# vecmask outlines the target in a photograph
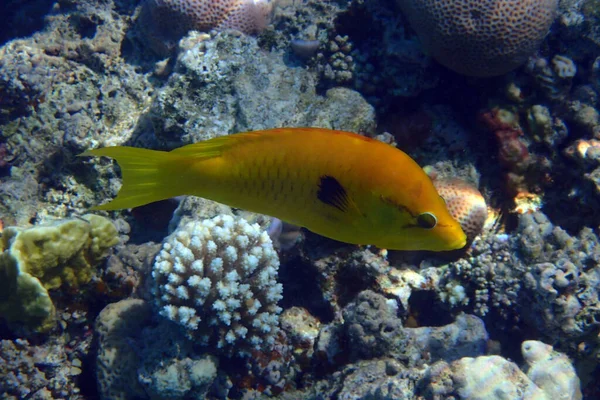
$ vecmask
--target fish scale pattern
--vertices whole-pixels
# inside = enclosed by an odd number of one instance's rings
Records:
[[[212,345],[228,354],[233,354],[234,350],[241,355],[248,355],[253,349],[267,349],[272,345],[279,331],[279,315],[282,309],[276,304],[282,297],[282,286],[277,280],[279,261],[277,254],[267,233],[262,231],[257,224],[250,225],[245,219],[222,215],[209,220],[188,223],[166,238],[160,251],[155,259],[152,272],[154,297],[160,314],[184,327],[192,338],[205,345]]]
[[[399,0],[400,5],[410,24],[417,33],[424,47],[438,62],[455,71],[468,76],[492,76],[501,75],[519,66],[537,49],[547,33],[557,13],[559,0]]]

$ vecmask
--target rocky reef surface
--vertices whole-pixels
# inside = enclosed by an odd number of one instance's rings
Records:
[[[497,8],[476,8],[477,1],[457,0],[456,16],[446,2],[434,0],[269,1],[221,0],[40,0],[28,2],[6,1],[0,8],[9,20],[0,30],[0,396],[11,399],[300,399],[600,399],[600,19],[598,0],[519,1],[534,21],[521,21]],[[391,251],[336,242],[274,219],[194,197],[172,199],[125,211],[90,213],[89,208],[115,196],[121,185],[119,168],[109,160],[76,157],[88,148],[121,145],[168,150],[191,143],[244,131],[288,126],[310,126],[353,131],[399,147],[423,166],[470,238],[465,250],[444,253]],[[453,34],[452,45],[470,44],[463,61],[431,41]],[[494,40],[511,44],[500,54]]]

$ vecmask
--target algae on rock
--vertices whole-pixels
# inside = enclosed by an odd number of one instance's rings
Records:
[[[375,110],[359,93],[345,88],[330,89],[324,96],[317,93],[317,81],[309,71],[303,68],[287,66],[282,52],[267,53],[261,50],[255,38],[237,35],[231,32],[222,32],[210,35],[192,32],[180,41],[180,49],[173,73],[164,87],[158,91],[149,115],[158,141],[167,147],[175,147],[237,132],[265,129],[279,127],[312,126],[372,134],[375,130]]]
[[[48,291],[66,286],[76,288],[91,281],[94,269],[104,257],[107,250],[118,242],[117,230],[109,220],[103,217],[89,214],[83,217],[58,221],[52,224],[36,226],[29,228],[9,227],[4,230],[0,240],[0,316],[12,322],[21,322],[38,331],[45,331],[53,328],[55,309]]]

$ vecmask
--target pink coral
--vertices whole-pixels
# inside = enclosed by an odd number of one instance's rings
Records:
[[[499,148],[498,155],[500,162],[510,171],[516,173],[523,173],[527,168],[531,161],[527,143],[523,139],[523,133],[521,129],[516,115],[506,110],[496,107],[489,110],[481,111],[478,116],[478,120],[484,128],[492,132],[495,136],[497,140]]]
[[[248,34],[254,34],[260,32],[268,24],[273,5],[275,0],[147,0],[145,7],[156,26],[162,34],[181,35],[190,30],[207,31],[214,29],[220,30],[227,29],[233,29]]]
[[[406,15],[411,25],[418,35],[424,47],[438,62],[455,71],[469,76],[488,76],[501,75],[519,66],[536,50],[548,31],[556,15],[559,0],[399,0],[401,8]]]

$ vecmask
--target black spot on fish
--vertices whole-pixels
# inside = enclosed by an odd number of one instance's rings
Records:
[[[344,187],[340,184],[338,180],[331,176],[325,175],[320,177],[319,184],[318,183],[319,188],[317,194],[318,199],[322,202],[338,209],[343,212],[348,211],[348,195]]]

